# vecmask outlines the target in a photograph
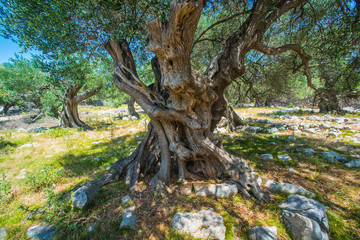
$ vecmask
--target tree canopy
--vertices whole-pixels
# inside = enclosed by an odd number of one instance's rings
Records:
[[[10,62],[0,65],[0,89],[1,93],[0,98],[0,104],[4,106],[4,111],[5,115],[9,107],[14,106],[20,105],[25,102],[30,102],[34,104],[38,107],[41,105],[41,98],[42,94],[49,86],[47,83],[48,75],[41,71],[41,69],[36,66],[35,61],[28,60],[23,58],[19,56],[15,56],[15,58],[10,59]]]

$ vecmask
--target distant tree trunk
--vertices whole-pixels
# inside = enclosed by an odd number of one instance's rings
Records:
[[[2,114],[7,115],[8,112],[11,107],[15,105],[8,103],[6,103],[3,108],[2,113],[1,111]]]
[[[236,132],[240,130],[243,127],[247,125],[241,118],[233,109],[228,102],[228,101],[224,96],[225,105],[222,109],[224,110],[222,114],[222,120],[220,120],[218,124],[216,124],[216,121],[214,121],[214,116],[213,119],[211,130],[213,131],[215,129],[216,125],[218,125],[218,127],[224,127],[226,128],[228,132]]]
[[[52,117],[56,118],[57,119],[61,118],[61,113],[59,111],[57,107],[52,106],[50,110],[49,111]]]
[[[98,87],[86,92],[78,97],[77,95],[78,91],[84,86],[79,84],[76,85],[72,85],[74,86],[68,88],[65,93],[65,99],[63,105],[63,109],[61,115],[61,126],[63,127],[78,128],[80,127],[84,129],[91,129],[91,127],[87,125],[87,124],[80,120],[78,112],[78,105],[80,102],[85,100],[91,97],[101,90],[101,87]]]
[[[128,101],[128,112],[130,117],[133,116],[137,118],[138,120],[140,116],[139,115],[136,111],[135,108],[135,102],[133,98],[131,97]]]
[[[271,103],[272,99],[271,98],[267,98],[264,104],[265,107],[271,107]]]
[[[255,105],[253,106],[258,107],[263,107],[263,103],[259,102],[261,101],[256,100],[255,103]]]
[[[323,113],[335,113],[342,114],[343,112],[341,109],[338,98],[335,94],[329,94],[324,93],[320,94],[320,99],[318,105],[320,111],[318,112]]]

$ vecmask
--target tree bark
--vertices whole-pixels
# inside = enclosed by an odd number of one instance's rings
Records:
[[[247,125],[241,118],[233,109],[228,102],[228,101],[224,96],[224,98],[226,102],[225,110],[223,113],[223,117],[221,121],[216,125],[219,127],[225,127],[228,132],[237,132],[241,130],[241,128],[242,128]],[[215,122],[211,123],[214,124],[214,123]]]
[[[246,161],[231,155],[222,148],[222,136],[211,132],[225,111],[227,103],[223,96],[224,86],[218,87],[208,83],[212,81],[206,76],[192,69],[190,63],[191,45],[197,23],[204,5],[203,1],[180,3],[173,0],[170,7],[170,15],[169,22],[166,26],[156,19],[149,23],[150,41],[149,50],[155,53],[157,58],[157,64],[161,77],[156,77],[157,81],[152,89],[146,87],[138,78],[129,47],[127,42],[123,40],[116,42],[109,42],[105,47],[113,58],[115,67],[115,85],[121,90],[132,96],[143,108],[152,120],[152,126],[158,140],[158,146],[161,153],[160,168],[150,182],[154,189],[163,188],[169,182],[171,165],[173,163],[178,171],[179,180],[220,179],[236,183],[240,191],[248,197],[250,191],[259,199],[267,199],[268,195],[263,192],[258,185],[255,177]],[[140,161],[136,166],[136,170],[131,170],[137,177],[142,169],[146,168],[147,164]],[[137,181],[128,181],[133,189]],[[177,161],[172,161],[172,153]],[[164,91],[168,94],[160,94]]]
[[[85,100],[93,96],[98,92],[100,91],[102,87],[97,87],[78,96],[77,94],[79,91],[83,86],[82,84],[78,84],[70,87],[66,90],[65,95],[65,99],[63,105],[63,109],[61,113],[61,120],[60,125],[63,127],[78,128],[82,128],[86,130],[88,130],[92,128],[89,126],[81,120],[80,120],[78,112],[78,105],[80,102]]]

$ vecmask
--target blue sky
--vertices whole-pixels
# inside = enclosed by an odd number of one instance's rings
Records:
[[[0,64],[5,63],[3,62],[8,62],[8,59],[14,57],[15,52],[16,53],[20,53],[21,51],[20,47],[15,43],[12,41],[8,39],[4,39],[4,38],[0,36]],[[33,51],[31,51],[26,53],[20,54],[24,57],[27,58],[31,58],[31,53],[36,53]]]

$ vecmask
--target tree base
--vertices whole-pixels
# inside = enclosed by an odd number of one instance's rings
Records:
[[[179,181],[187,180],[208,181],[209,178],[218,181],[231,183],[236,185],[240,193],[248,197],[252,194],[259,200],[265,201],[270,199],[268,195],[259,187],[256,180],[257,176],[252,171],[247,162],[243,159],[233,156],[223,149],[218,147],[208,139],[203,140],[203,150],[209,152],[212,160],[206,159],[182,162],[172,160],[172,176],[178,172]],[[99,188],[106,185],[119,180],[124,175],[124,182],[129,186],[131,191],[138,191],[138,183],[140,175],[146,177],[153,176],[149,183],[153,191],[160,192],[173,192],[168,186],[168,181],[162,178],[161,171],[158,169],[161,162],[161,152],[158,143],[158,139],[153,128],[150,123],[148,132],[145,138],[131,155],[112,164],[109,170],[104,176],[77,187],[73,191],[85,186],[90,185],[95,186]],[[60,199],[64,199],[72,192],[70,191],[62,196]]]

